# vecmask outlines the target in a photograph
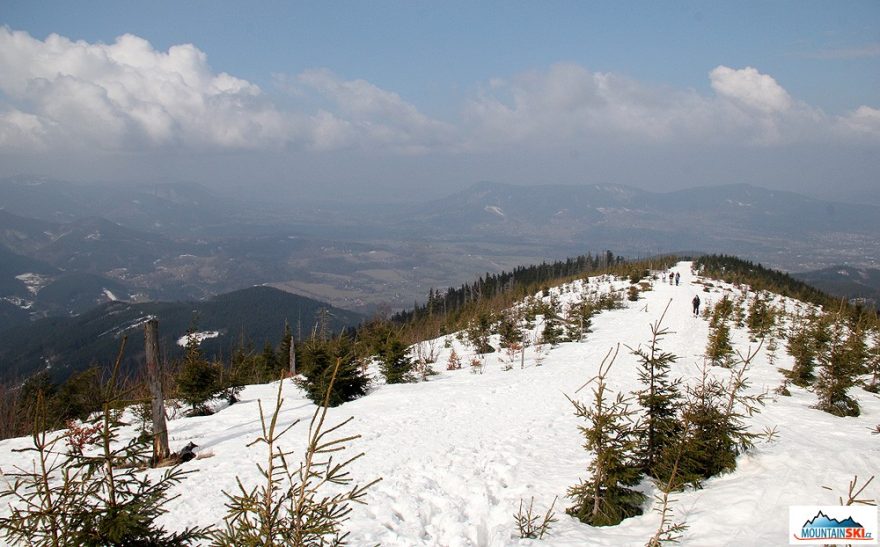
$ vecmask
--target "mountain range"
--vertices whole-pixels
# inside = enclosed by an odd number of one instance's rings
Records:
[[[880,249],[880,207],[825,201],[794,193],[743,185],[714,186],[664,193],[611,184],[579,186],[546,185],[520,186],[483,182],[438,200],[393,207],[364,204],[295,204],[263,196],[263,203],[238,201],[194,184],[160,184],[140,186],[74,184],[32,177],[0,178],[0,329],[47,316],[79,314],[91,306],[111,301],[198,300],[263,283],[361,313],[371,313],[380,305],[400,310],[424,299],[429,290],[459,285],[487,272],[610,249],[617,254],[634,257],[684,251],[734,254],[788,272],[813,271],[845,264],[862,269],[876,267]],[[871,276],[865,285],[876,286]]]

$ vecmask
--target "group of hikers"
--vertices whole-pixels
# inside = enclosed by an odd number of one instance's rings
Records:
[[[668,280],[670,285],[675,284],[673,285],[678,286],[680,282],[680,272],[674,272],[670,270],[668,274]],[[699,317],[699,310],[701,301],[698,295],[695,295],[692,301],[693,309],[693,313],[695,317]]]

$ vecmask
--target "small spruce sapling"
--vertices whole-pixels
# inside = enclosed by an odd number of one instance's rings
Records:
[[[528,507],[524,509],[524,500],[520,500],[519,508],[518,512],[514,515],[521,539],[543,539],[544,535],[548,532],[552,524],[557,522],[553,509],[558,498],[556,496],[548,510],[542,517],[533,513],[534,498],[531,498]]]
[[[296,420],[282,429],[278,423],[283,401],[282,396],[283,381],[279,382],[274,411],[266,417],[260,402],[259,407],[262,435],[247,446],[264,443],[268,449],[265,467],[259,466],[264,483],[248,490],[238,478],[239,493],[235,494],[224,493],[227,498],[227,511],[223,528],[212,533],[212,545],[217,547],[248,546],[280,547],[290,545],[344,545],[347,534],[342,527],[352,510],[351,503],[363,503],[367,490],[382,479],[376,479],[363,486],[354,484],[347,467],[364,454],[360,454],[341,462],[334,461],[333,456],[346,448],[345,444],[360,437],[356,435],[334,438],[337,431],[350,422],[350,418],[332,427],[324,426],[333,382],[341,364],[339,359],[330,377],[330,382],[323,404],[316,408],[309,427],[308,443],[302,461],[297,465],[291,465],[292,452],[278,447],[278,439],[300,422]],[[346,488],[333,494],[326,490],[332,485]]]
[[[840,313],[829,329],[830,336],[828,342],[821,351],[817,352],[817,359],[820,370],[815,386],[818,399],[817,408],[837,416],[858,416],[860,412],[859,404],[847,391],[856,384],[858,374],[863,366],[866,353],[862,333],[857,329],[848,331]]]
[[[655,467],[661,456],[676,440],[680,433],[680,426],[677,414],[681,404],[682,397],[678,387],[680,383],[680,379],[672,380],[669,377],[671,365],[679,358],[675,355],[662,350],[659,345],[662,340],[670,331],[666,328],[661,326],[672,300],[670,300],[659,319],[650,325],[651,339],[647,348],[628,348],[637,360],[639,368],[639,379],[643,388],[635,393],[637,401],[643,409],[641,426],[637,433],[639,440],[639,454],[644,472],[654,477],[658,477]]]
[[[182,481],[187,473],[177,467],[169,468],[156,480],[142,472],[152,458],[152,441],[142,436],[136,436],[126,443],[119,443],[119,409],[125,401],[117,386],[118,371],[124,352],[125,342],[124,338],[110,378],[102,390],[102,411],[88,427],[99,426],[89,439],[83,439],[83,445],[67,450],[56,448],[61,440],[70,437],[64,434],[50,438],[45,431],[35,430],[33,437],[34,448],[24,450],[37,454],[34,471],[13,473],[14,481],[0,496],[11,500],[10,516],[0,518],[0,528],[4,538],[15,544],[46,546],[110,545],[143,545],[166,546],[186,545],[206,537],[208,530],[201,528],[188,528],[180,532],[169,532],[155,523],[157,518],[168,512],[169,490]]]
[[[619,350],[619,346],[610,350],[600,365],[597,375],[577,391],[591,384],[594,398],[592,405],[588,406],[579,401],[569,399],[575,408],[576,416],[584,418],[588,424],[579,428],[585,439],[584,448],[595,455],[588,467],[590,478],[568,489],[568,495],[575,503],[565,511],[583,522],[595,526],[609,526],[619,524],[623,519],[641,514],[644,495],[630,487],[638,483],[641,475],[635,457],[637,442],[634,433],[633,417],[635,413],[621,393],[612,396],[605,381]]]

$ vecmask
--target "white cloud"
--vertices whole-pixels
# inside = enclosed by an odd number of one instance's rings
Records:
[[[207,150],[228,149],[325,152],[343,149],[359,149],[397,154],[499,151],[511,146],[536,150],[610,148],[627,151],[646,145],[696,147],[748,144],[759,147],[830,141],[877,143],[880,133],[877,110],[865,105],[844,116],[830,116],[792,97],[774,78],[751,67],[737,69],[721,65],[707,73],[713,94],[651,85],[613,73],[592,72],[577,64],[562,63],[505,78],[491,77],[464,102],[459,120],[443,121],[432,118],[398,94],[362,79],[347,80],[324,68],[284,78],[281,86],[293,93],[285,99],[270,96],[253,83],[212,69],[205,53],[191,44],[174,45],[163,53],[138,36],[122,35],[111,44],[76,41],[54,34],[43,40],[0,26],[0,152],[22,150],[150,150],[160,148]]]
[[[721,97],[734,102],[744,107],[753,109],[765,113],[781,112],[790,108],[792,104],[791,97],[771,76],[759,73],[756,69],[749,67],[737,70],[724,66],[718,66],[709,73],[712,89]]]
[[[775,79],[751,67],[740,69],[718,66],[707,75],[715,95],[705,96],[694,91],[652,86],[611,73],[591,72],[576,64],[556,64],[545,71],[528,73],[507,81],[493,80],[466,104],[465,115],[469,147],[481,148],[518,143],[546,148],[559,146],[580,147],[602,145],[616,141],[620,146],[656,143],[687,146],[697,144],[749,144],[757,146],[771,146],[827,139],[826,131],[837,123],[819,110],[794,99]]]
[[[880,110],[866,106],[862,106],[854,111],[838,119],[839,123],[842,128],[844,133],[853,133],[873,136],[880,139]]]
[[[260,147],[276,141],[292,138],[297,132],[296,124],[291,123],[266,100],[256,85],[224,73],[215,74],[207,63],[206,55],[191,44],[173,46],[166,52],[157,51],[145,39],[125,34],[111,44],[76,42],[53,33],[42,42],[25,33],[0,26],[0,91],[21,110],[27,110],[28,117],[7,117],[6,121],[30,139],[54,146],[78,144],[106,149],[123,149],[136,146],[184,145],[196,147],[213,146]]]
[[[415,106],[407,102],[396,93],[382,89],[363,79],[344,80],[325,68],[302,72],[296,77],[293,86],[293,91],[305,95],[313,93],[332,104],[344,121],[323,110],[316,119],[322,123],[316,129],[322,138],[316,138],[316,145],[322,149],[324,132],[331,128],[336,137],[345,126],[345,138],[334,138],[337,146],[361,144],[392,149],[401,152],[420,152],[448,145],[452,137],[453,127],[447,124],[433,119],[420,112]]]

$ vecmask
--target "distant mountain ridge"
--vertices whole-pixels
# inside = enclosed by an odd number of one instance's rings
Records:
[[[130,369],[141,365],[143,353],[143,323],[153,316],[160,320],[161,346],[167,357],[173,357],[183,351],[175,343],[194,322],[199,330],[218,331],[222,335],[205,341],[202,346],[207,355],[229,355],[244,335],[260,349],[265,341],[276,345],[281,337],[286,320],[293,331],[307,337],[315,323],[317,311],[326,307],[330,314],[330,328],[334,331],[359,324],[364,318],[359,314],[330,306],[322,302],[265,286],[258,286],[216,296],[208,300],[196,302],[152,302],[137,304],[122,302],[109,302],[75,317],[51,317],[0,332],[0,380],[22,378],[47,367],[54,380],[63,380],[69,375],[94,363],[108,364],[115,356],[123,336],[128,336],[125,365]]]
[[[817,270],[791,274],[795,277],[836,296],[849,299],[862,299],[875,305],[880,302],[880,269],[872,268],[858,268],[846,265],[841,266],[834,266]]]
[[[0,179],[0,246],[62,272],[90,274],[120,284],[131,299],[192,300],[264,283],[368,313],[383,304],[399,310],[424,297],[429,289],[455,286],[485,272],[496,272],[526,264],[609,250],[627,257],[653,256],[682,249],[736,255],[789,272],[804,272],[844,263],[863,268],[880,267],[880,207],[832,202],[745,184],[703,187],[671,192],[653,192],[616,184],[519,186],[485,181],[438,200],[392,208],[346,203],[335,209],[309,208],[279,200],[262,208],[233,202],[195,184],[157,184],[138,187],[69,184],[42,179]],[[12,292],[26,289],[17,276],[31,271],[15,272],[0,298],[19,298]],[[0,313],[0,321],[22,321],[22,313],[5,306],[9,314]],[[54,310],[80,308],[78,304],[58,302]],[[103,301],[99,292],[88,301]]]
[[[622,254],[644,256],[671,249],[689,248],[747,256],[789,271],[806,270],[812,265],[839,261],[843,251],[880,251],[880,206],[828,202],[791,192],[766,189],[746,184],[701,187],[670,192],[653,192],[613,184],[574,186],[552,185],[521,186],[484,182],[444,198],[424,205],[400,220],[407,229],[430,238],[513,241],[569,247],[595,241]]]

